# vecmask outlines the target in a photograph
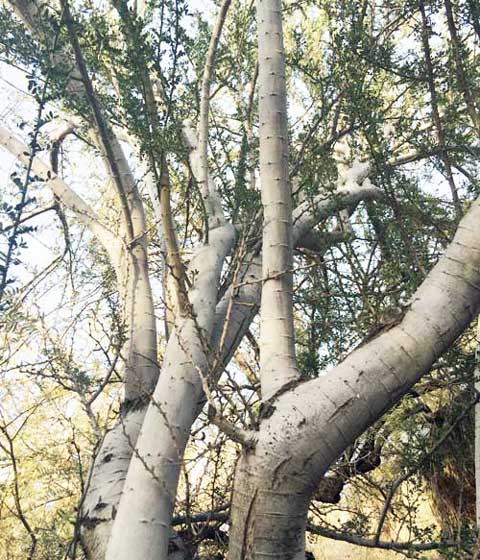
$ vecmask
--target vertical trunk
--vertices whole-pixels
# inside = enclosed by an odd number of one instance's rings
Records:
[[[277,479],[275,469],[272,470],[268,460],[264,464],[261,452],[243,454],[238,464],[235,475],[234,497],[232,505],[229,560],[257,560],[267,558],[274,558],[280,560],[305,560],[305,527],[309,502],[309,493],[297,485],[287,483],[281,478]],[[283,460],[279,460],[278,465],[281,466]]]
[[[292,200],[288,172],[288,142],[286,84],[280,0],[257,0],[257,14],[259,73],[260,166],[260,177],[264,214],[263,237],[263,281],[261,308],[261,335],[260,346],[262,399],[267,400],[287,383],[298,378],[295,357],[292,294],[292,275],[293,257],[292,234]]]
[[[131,249],[130,248],[124,258],[124,262],[118,277],[119,289],[123,302],[123,316],[125,323],[127,340],[125,344],[124,353],[126,361],[124,378],[125,390],[125,402],[146,401],[152,393],[158,378],[159,369],[157,359],[157,339],[154,306],[150,283],[146,247],[141,241]]]

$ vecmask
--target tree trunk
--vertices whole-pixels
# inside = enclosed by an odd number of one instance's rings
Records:
[[[82,532],[82,541],[87,551],[89,560],[104,560],[113,521],[116,515],[126,475],[131,458],[133,449],[136,444],[146,410],[146,403],[142,408],[134,409],[121,414],[119,419],[115,426],[106,434],[93,464],[89,482],[82,506],[81,518]]]
[[[299,378],[295,357],[295,346],[293,320],[293,280],[292,197],[288,169],[288,137],[285,64],[280,0],[258,0],[256,4],[257,14],[259,73],[260,172],[263,212],[263,284],[262,288],[260,354],[262,400],[270,399],[282,386]]]
[[[231,250],[234,240],[233,226],[225,225],[210,232],[209,244],[201,248],[191,263],[191,269],[198,272],[197,280],[191,296],[194,313],[179,323],[169,340],[159,381],[147,410],[134,454],[131,460],[106,555],[107,560],[128,560],[135,556],[139,558],[166,558],[170,535],[170,524],[175,502],[178,479],[184,451],[199,404],[203,399],[202,376],[207,376],[209,365],[205,347],[210,339],[214,326],[218,282],[224,258]]]
[[[270,416],[261,421],[256,449],[243,451],[237,475],[243,484],[236,483],[232,504],[232,535],[230,547],[232,559],[258,560],[267,556],[273,548],[272,539],[279,539],[283,558],[301,558],[302,537],[283,537],[275,532],[275,515],[281,519],[281,526],[303,531],[309,499],[330,466],[349,445],[398,401],[467,327],[479,311],[480,301],[480,198],[460,223],[457,233],[446,252],[414,295],[399,323],[357,348],[336,368],[314,380],[302,383],[277,398],[270,407]]]
[[[234,497],[231,518],[229,560],[250,560],[264,558],[275,558],[279,560],[305,560],[305,527],[309,502],[309,496],[302,484],[297,484],[293,477],[286,486],[284,478],[276,476],[285,459],[279,456],[277,466],[272,469],[270,457],[257,448],[255,453],[244,453],[237,466],[235,474]]]

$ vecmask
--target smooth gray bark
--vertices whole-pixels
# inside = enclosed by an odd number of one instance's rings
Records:
[[[298,380],[294,351],[292,296],[292,248],[306,240],[313,226],[325,216],[362,198],[378,196],[378,188],[348,184],[337,197],[318,196],[314,209],[305,204],[292,213],[287,165],[288,149],[285,82],[280,7],[279,0],[257,0],[260,78],[261,176],[265,217],[262,274],[260,254],[253,256],[251,265],[245,265],[240,276],[248,281],[238,288],[233,285],[218,304],[216,300],[221,267],[234,242],[233,228],[226,223],[207,168],[208,96],[204,94],[200,149],[193,148],[192,164],[210,208],[209,244],[201,249],[191,265],[199,271],[191,296],[193,315],[178,319],[167,348],[161,376],[146,412],[144,407],[126,409],[115,428],[107,434],[92,472],[90,491],[84,502],[85,534],[93,558],[104,558],[106,543],[110,538],[107,559],[166,558],[170,525],[183,453],[192,425],[204,402],[203,381],[210,373],[219,374],[243,336],[258,307],[262,284],[262,398],[271,399],[284,385]],[[478,307],[478,249],[479,239],[469,230],[479,218],[478,203],[474,221],[463,222],[453,245],[419,291],[401,324],[354,352],[332,372],[314,381],[304,383],[278,397],[270,408],[271,417],[262,420],[255,449],[244,452],[237,471],[232,515],[231,558],[303,558],[305,521],[310,497],[324,472],[343,449],[409,388],[465,327]],[[142,202],[120,145],[113,134],[110,139],[116,165],[121,171],[119,199],[125,195],[133,233],[115,260],[129,333],[126,370],[126,401],[139,405],[152,390],[158,377],[155,324],[145,241],[146,228]],[[15,5],[29,27],[35,29],[35,19],[39,14],[34,2],[17,1]],[[84,95],[79,79],[68,82],[68,94]],[[209,349],[210,340],[213,347],[222,346],[219,360]],[[97,222],[80,212],[93,230]],[[120,232],[124,243],[127,224],[123,223]],[[421,333],[423,347],[414,340]]]
[[[114,427],[106,433],[98,454],[93,465],[88,487],[83,501],[81,514],[82,522],[82,541],[91,560],[103,560],[105,556],[107,543],[110,536],[112,523],[116,513],[133,449],[136,443],[145,414],[146,404],[141,408],[122,414]]]
[[[273,405],[273,413],[261,423],[256,450],[244,452],[238,466],[232,509],[231,560],[266,558],[302,558],[303,539],[306,517],[306,507],[322,476],[339,455],[368,427],[397,402],[469,325],[478,312],[480,305],[480,202],[478,199],[460,224],[456,235],[446,252],[411,299],[399,324],[356,349],[336,368],[314,380],[306,382],[279,396]]]
[[[197,281],[191,295],[193,314],[179,322],[168,343],[160,378],[149,405],[129,468],[107,551],[106,560],[127,560],[134,556],[139,558],[166,557],[170,533],[170,522],[174,507],[179,473],[185,447],[187,443],[191,427],[197,415],[197,403],[203,399],[202,377],[208,375],[208,356],[205,350],[212,332],[216,305],[217,287],[224,258],[231,250],[234,240],[234,228],[227,224],[210,232],[209,244],[198,251],[191,268],[198,271]]]
[[[296,365],[293,317],[293,284],[292,197],[288,169],[288,140],[286,84],[281,13],[281,4],[279,0],[256,0],[259,71],[259,93],[260,178],[264,217],[262,250],[263,268],[263,279],[261,312],[260,354],[262,399],[267,400],[286,384],[297,379],[299,375]]]

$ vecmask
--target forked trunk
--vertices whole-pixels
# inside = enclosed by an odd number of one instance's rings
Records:
[[[480,198],[463,219],[450,246],[414,295],[397,325],[360,346],[333,370],[313,380],[299,384],[270,403],[269,416],[262,420],[258,434],[258,442],[254,450],[244,450],[239,463],[232,504],[232,522],[230,547],[232,560],[258,560],[270,557],[302,559],[303,534],[308,502],[324,474],[340,454],[404,395],[451,345],[468,326],[480,310]]]

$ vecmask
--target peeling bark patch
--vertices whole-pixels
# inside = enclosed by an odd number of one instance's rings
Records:
[[[274,413],[276,409],[276,408],[267,401],[267,402],[261,404],[260,408],[259,419],[260,420],[267,419],[271,417]]]
[[[127,413],[136,411],[145,407],[149,403],[150,399],[150,395],[146,395],[133,399],[127,399],[121,404],[120,409],[120,415],[124,417]]]
[[[83,528],[92,529],[93,529],[98,525],[101,523],[105,522],[105,519],[94,517],[84,517],[80,519],[80,523]]]

